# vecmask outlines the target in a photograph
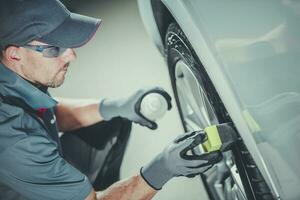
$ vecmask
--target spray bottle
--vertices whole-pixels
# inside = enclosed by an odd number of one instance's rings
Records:
[[[140,111],[143,116],[152,121],[156,121],[158,119],[162,118],[168,109],[168,104],[166,100],[161,94],[152,92],[154,93],[152,93],[147,94],[142,100],[141,103]]]

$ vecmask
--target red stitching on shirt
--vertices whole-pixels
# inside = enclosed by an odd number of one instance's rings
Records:
[[[39,108],[37,114],[38,116],[42,118],[46,112],[48,110],[45,108]]]

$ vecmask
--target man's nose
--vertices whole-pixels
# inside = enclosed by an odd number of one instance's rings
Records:
[[[77,57],[75,50],[72,48],[68,48],[66,51],[62,56],[65,62],[70,62],[76,59]]]

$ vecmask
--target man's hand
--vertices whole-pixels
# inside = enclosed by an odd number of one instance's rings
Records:
[[[222,158],[222,154],[218,151],[213,152],[209,153],[204,153],[200,155],[188,155],[187,152],[191,149],[202,143],[206,140],[206,136],[204,132],[193,132],[184,134],[178,137],[168,146],[151,162],[145,166],[141,170],[141,174],[145,181],[156,190],[160,190],[165,183],[169,180],[174,177],[180,176],[184,176],[191,177],[204,172],[210,168],[214,163],[219,162]]]
[[[157,128],[157,124],[155,122],[148,119],[143,116],[140,112],[140,105],[142,100],[147,94],[152,93],[157,93],[162,95],[166,100],[168,104],[168,110],[170,110],[172,106],[171,103],[171,98],[169,94],[164,90],[163,89],[158,87],[154,87],[154,88],[147,89],[143,89],[139,90],[135,93],[127,98],[115,100],[105,99],[101,101],[99,109],[101,115],[103,119],[107,121],[110,120],[115,117],[120,117],[125,118],[131,121],[147,127],[151,129],[155,129]]]

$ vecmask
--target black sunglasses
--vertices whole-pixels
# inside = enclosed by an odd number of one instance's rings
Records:
[[[22,47],[39,52],[43,54],[43,57],[52,58],[58,57],[64,53],[68,48],[63,48],[51,45],[33,45],[27,44],[23,46]]]

